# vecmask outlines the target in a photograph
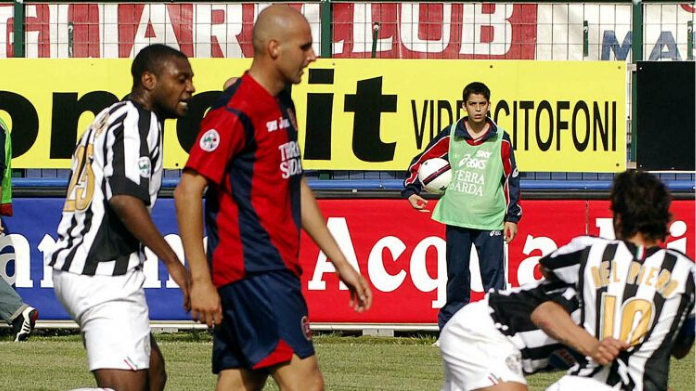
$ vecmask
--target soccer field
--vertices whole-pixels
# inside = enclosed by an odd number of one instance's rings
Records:
[[[439,390],[443,375],[438,349],[431,344],[435,341],[432,337],[413,338],[407,337],[356,337],[332,335],[320,335],[315,337],[315,344],[328,390]],[[4,335],[0,347],[0,387],[3,391],[36,390],[69,390],[73,388],[94,386],[94,381],[87,369],[86,355],[79,336],[75,335],[62,336],[34,337],[26,343],[12,343],[8,335]],[[182,332],[173,334],[157,334],[156,338],[165,355],[168,375],[167,390],[214,390],[215,378],[210,372],[211,337],[205,332]],[[683,360],[672,360],[670,375],[670,385],[676,391],[694,391],[694,351]],[[542,390],[562,374],[537,374],[528,379],[531,390]],[[278,389],[269,380],[266,390]]]

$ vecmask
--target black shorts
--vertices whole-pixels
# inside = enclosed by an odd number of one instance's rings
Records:
[[[261,369],[290,361],[293,354],[303,359],[315,354],[310,331],[307,305],[302,295],[300,278],[288,271],[277,271],[249,276],[242,280],[225,286],[219,289],[223,311],[222,325],[215,328],[213,346],[213,373],[232,368]]]

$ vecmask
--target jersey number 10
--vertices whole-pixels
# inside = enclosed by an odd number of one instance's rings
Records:
[[[648,300],[637,298],[632,298],[623,303],[619,319],[620,325],[618,339],[626,342],[633,346],[639,344],[649,329],[653,321],[654,303]],[[617,300],[617,296],[602,293],[602,319],[600,340],[606,337],[610,337],[614,336]]]

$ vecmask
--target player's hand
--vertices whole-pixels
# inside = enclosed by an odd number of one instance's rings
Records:
[[[592,351],[590,356],[592,360],[600,365],[607,365],[612,363],[620,353],[620,352],[629,348],[629,344],[623,341],[608,336],[598,343]]]
[[[413,208],[422,212],[429,212],[429,210],[425,208],[427,206],[428,202],[428,201],[416,194],[411,194],[413,195],[409,196],[408,200],[410,204]]]
[[[167,268],[170,275],[179,286],[181,290],[183,295],[184,305],[184,309],[189,312],[190,306],[190,286],[191,282],[190,275],[189,271],[177,260],[167,264]]]
[[[196,321],[207,324],[209,328],[220,324],[222,320],[222,308],[219,294],[217,290],[210,280],[204,281],[193,280],[191,286],[191,306],[192,318]]]
[[[355,270],[349,263],[344,262],[342,267],[337,270],[338,275],[340,279],[348,288],[350,292],[350,306],[357,312],[367,311],[371,306],[372,298],[372,293],[368,283],[364,277],[355,271]]]
[[[504,227],[504,239],[506,243],[509,243],[516,237],[517,233],[517,224],[515,223],[509,222],[505,222]]]

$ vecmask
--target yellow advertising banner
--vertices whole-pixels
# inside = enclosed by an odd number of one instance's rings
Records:
[[[484,82],[491,90],[491,116],[511,137],[520,171],[567,172],[617,172],[626,169],[626,75],[625,62],[555,62],[523,61],[322,59],[311,65],[300,84],[292,87],[299,127],[304,169],[351,170],[405,170],[411,160],[445,127],[467,114],[461,103],[463,86],[473,81]],[[99,110],[124,97],[131,88],[130,59],[8,59],[0,62],[0,74],[4,75],[0,90],[0,117],[11,125],[15,152],[14,168],[66,168],[78,135],[86,128]],[[202,116],[215,100],[225,79],[240,74],[250,65],[250,59],[192,59],[196,92],[187,118],[165,122],[165,168],[179,168],[184,165]]]

